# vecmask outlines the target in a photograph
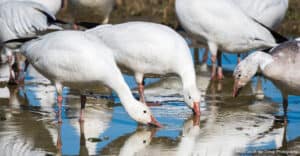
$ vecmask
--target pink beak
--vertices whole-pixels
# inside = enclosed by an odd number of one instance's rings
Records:
[[[241,87],[239,87],[239,81],[237,80],[235,80],[233,90],[233,97],[237,97],[239,94]]]
[[[147,124],[149,125],[152,125],[158,127],[158,128],[162,128],[163,126],[154,118],[155,117],[151,115],[151,122]]]
[[[193,111],[196,116],[200,116],[201,112],[200,114],[200,106],[199,108],[200,102],[194,102],[193,105]]]

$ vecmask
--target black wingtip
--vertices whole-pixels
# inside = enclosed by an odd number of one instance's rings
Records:
[[[261,23],[255,19],[253,19],[255,22],[259,24],[265,28],[272,34],[275,39],[276,43],[282,43],[288,41],[289,41],[289,39],[275,31],[265,25]]]
[[[96,27],[100,25],[99,23],[85,22],[77,22],[79,23],[75,23],[75,24],[83,27],[87,29],[95,28]]]
[[[13,39],[5,41],[4,44],[15,43],[24,43],[31,40],[38,38],[39,37],[29,37],[25,38]]]

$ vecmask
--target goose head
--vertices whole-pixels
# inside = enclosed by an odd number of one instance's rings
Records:
[[[129,116],[133,119],[139,123],[146,125],[153,126],[161,128],[162,126],[155,118],[152,113],[148,106],[145,104],[138,101],[134,102],[130,107],[130,108],[127,109],[128,111]]]
[[[245,59],[239,63],[235,69],[233,74],[234,80],[233,97],[237,97],[241,89],[249,83],[249,82],[256,73],[258,69],[258,62],[257,64],[252,54]]]
[[[235,80],[234,84],[233,95],[234,97],[238,96],[239,92],[252,78],[257,72],[258,70],[264,74],[265,70],[266,67],[270,65],[274,61],[271,55],[267,53],[261,51],[257,51],[251,54],[237,65],[236,70],[235,68],[234,73],[233,75]]]
[[[184,89],[183,94],[185,103],[192,109],[195,115],[199,116],[200,114],[200,93],[198,89],[194,84],[193,86],[188,88],[189,89]]]

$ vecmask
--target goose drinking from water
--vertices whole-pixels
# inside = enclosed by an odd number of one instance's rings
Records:
[[[144,95],[144,77],[147,76],[173,74],[178,75],[181,79],[183,86],[183,90],[184,100],[189,107],[192,108],[196,115],[200,114],[199,106],[200,100],[200,93],[196,84],[196,76],[193,61],[187,44],[181,36],[171,29],[163,25],[145,22],[129,22],[124,24],[112,25],[107,25],[101,26],[88,30],[89,33],[94,34],[103,40],[112,50],[117,63],[122,67],[128,70],[130,74],[134,74],[138,87],[141,102],[145,102]]]
[[[300,62],[300,41],[290,41],[282,44],[272,50],[270,54],[258,51],[251,54],[246,59],[239,63],[234,72],[234,77],[235,79],[233,95],[237,96],[241,88],[246,85],[257,72],[259,70],[265,76],[271,80],[281,91],[283,99],[284,112],[286,115],[288,104],[288,95],[300,95],[300,74],[299,70]]]
[[[106,85],[113,89],[117,94],[126,110],[131,117],[138,122],[144,124],[152,124],[160,127],[160,125],[153,116],[149,108],[144,104],[134,99],[129,88],[125,82],[119,69],[118,69],[110,49],[96,37],[87,33],[78,31],[59,31],[48,34],[26,43],[21,47],[21,51],[35,69],[54,83],[58,94],[57,100],[59,107],[59,120],[61,123],[62,91],[64,85],[81,91],[81,106],[80,121],[83,121],[83,116],[86,99],[84,92],[99,86]]]

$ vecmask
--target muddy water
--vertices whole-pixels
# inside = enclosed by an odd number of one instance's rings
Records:
[[[158,79],[147,79],[145,91],[147,101],[160,102],[161,106],[151,107],[154,114],[165,127],[161,129],[156,129],[140,126],[131,120],[121,105],[117,96],[105,88],[101,88],[93,94],[89,95],[87,103],[85,122],[80,125],[78,121],[80,106],[80,100],[77,92],[68,88],[64,88],[63,113],[63,122],[60,126],[56,121],[57,112],[55,88],[42,76],[30,67],[26,77],[25,86],[7,86],[8,74],[8,68],[5,64],[0,66],[0,111],[0,155],[114,155],[180,155],[274,155],[279,154],[300,155],[300,116],[300,98],[296,96],[289,97],[288,124],[284,126],[282,118],[282,105],[280,92],[269,80],[255,77],[252,82],[242,92],[240,97],[234,99],[231,95],[233,81],[231,72],[234,67],[236,60],[236,55],[224,55],[226,74],[226,78],[220,82],[210,82],[209,71],[205,65],[196,65],[198,87],[202,93],[201,106],[202,114],[200,118],[193,118],[191,110],[182,102],[181,83],[177,77],[169,77]],[[124,75],[127,82],[136,95],[134,79],[130,76]],[[256,89],[259,84],[266,97],[259,95]]]

